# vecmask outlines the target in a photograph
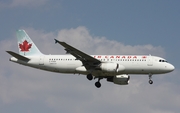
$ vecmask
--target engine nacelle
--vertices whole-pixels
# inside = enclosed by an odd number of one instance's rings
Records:
[[[123,71],[125,69],[124,66],[120,65],[116,63],[101,63],[100,68],[102,71],[109,72],[116,72]]]
[[[107,81],[112,82],[115,84],[124,85],[128,85],[129,84],[130,76],[124,74],[122,75],[117,75],[113,77],[109,78],[107,78]]]

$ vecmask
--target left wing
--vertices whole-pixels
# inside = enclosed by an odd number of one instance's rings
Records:
[[[101,62],[102,61],[100,61],[97,59],[96,59],[89,55],[71,46],[64,42],[59,41],[56,39],[55,38],[55,43],[58,43],[64,47],[67,53],[69,53],[75,57],[76,57],[76,59],[81,61],[87,70],[91,69],[98,66]]]

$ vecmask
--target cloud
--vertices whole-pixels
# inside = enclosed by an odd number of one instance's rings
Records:
[[[31,106],[36,106],[37,111],[46,110],[44,111],[59,112],[71,112],[88,113],[97,112],[101,113],[108,112],[133,112],[137,113],[141,112],[154,113],[174,113],[179,112],[180,102],[180,97],[178,89],[179,84],[166,80],[166,76],[167,77],[172,74],[168,74],[165,76],[153,76],[154,81],[154,85],[148,85],[148,76],[135,76],[131,75],[130,84],[127,86],[123,86],[115,85],[104,80],[101,81],[102,87],[98,90],[94,85],[94,81],[88,81],[85,76],[79,75],[81,76],[70,74],[68,75],[43,71],[39,70],[13,63],[8,61],[9,56],[4,50],[10,50],[17,51],[17,44],[15,39],[7,39],[0,42],[0,56],[1,60],[0,71],[0,105],[8,106],[8,110],[12,108],[12,112],[17,112],[13,110],[13,106],[16,105],[18,106],[15,108],[26,109],[21,111],[34,112],[31,110],[25,108],[27,107],[22,108],[21,104],[26,105],[29,107],[29,103],[32,103]],[[158,46],[148,45],[137,45],[133,46],[124,44],[120,42],[114,40],[110,40],[105,37],[93,36],[91,35],[86,27],[80,26],[76,28],[64,29],[53,32],[46,32],[42,30],[36,30],[32,28],[24,28],[35,43],[43,53],[50,54],[64,54],[65,52],[63,47],[57,44],[54,44],[54,38],[59,40],[64,41],[81,50],[90,54],[150,54],[160,56],[165,56],[165,52],[162,47]],[[178,74],[180,71],[177,71],[173,74]]]
[[[31,7],[35,7],[44,5],[50,0],[12,0],[8,1],[1,1],[0,4],[1,8],[6,8],[21,7],[29,7],[27,8]]]
[[[94,36],[94,37],[90,35],[88,29],[82,26],[81,26],[74,29],[72,28],[68,30],[66,29],[62,30],[58,32],[58,39],[66,42],[69,43],[74,46],[77,47],[82,50],[85,51],[89,52],[91,54],[145,54],[150,55],[148,54],[164,56],[165,54],[165,53],[162,47],[159,46],[155,47],[149,44],[150,45],[137,45],[133,46],[129,45],[124,45],[123,43],[112,40],[109,40],[105,37],[98,37]]]

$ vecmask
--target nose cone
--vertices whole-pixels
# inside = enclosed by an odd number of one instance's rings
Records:
[[[174,70],[176,68],[171,64],[170,63],[167,67],[167,70],[170,72]]]

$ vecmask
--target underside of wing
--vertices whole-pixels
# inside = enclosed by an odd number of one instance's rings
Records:
[[[66,52],[74,56],[75,58],[76,56],[76,59],[81,61],[87,70],[92,69],[92,67],[95,67],[101,63],[101,61],[100,61],[97,59],[96,59],[89,55],[79,50],[64,42],[59,41],[55,39],[55,43],[59,43],[61,45],[65,48]]]

